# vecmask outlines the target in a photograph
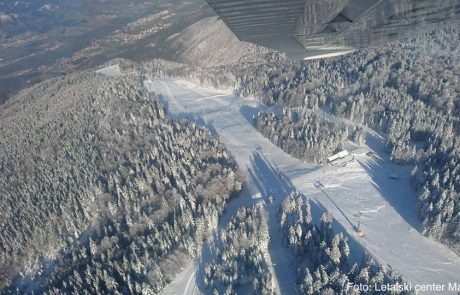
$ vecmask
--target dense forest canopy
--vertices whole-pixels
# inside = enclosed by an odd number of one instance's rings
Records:
[[[215,227],[226,202],[232,194],[240,190],[243,180],[232,157],[219,140],[208,130],[186,121],[173,121],[168,118],[162,105],[154,96],[147,93],[137,79],[125,78],[108,78],[85,72],[41,83],[21,92],[0,111],[1,125],[0,162],[1,217],[0,226],[0,292],[27,293],[31,291],[50,294],[73,293],[157,293],[168,283],[188,257],[196,255],[209,232]]]

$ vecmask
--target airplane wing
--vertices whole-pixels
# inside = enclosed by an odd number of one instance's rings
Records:
[[[240,40],[254,43],[286,53],[290,57],[298,59],[305,59],[344,54],[359,48],[378,46],[403,37],[412,31],[428,30],[437,25],[449,22],[458,21],[460,13],[460,0],[206,0],[221,18]]]

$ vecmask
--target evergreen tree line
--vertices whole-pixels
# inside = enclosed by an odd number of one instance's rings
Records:
[[[0,112],[2,123],[0,130],[0,189],[2,197],[0,203],[0,293],[13,294],[34,293],[55,294],[158,294],[187,260],[198,253],[205,237],[215,228],[227,200],[241,189],[242,179],[235,162],[222,143],[207,130],[189,122],[170,120],[156,97],[145,92],[138,79],[101,77],[91,73],[79,73],[67,77],[50,80],[23,91],[6,103]]]
[[[352,262],[347,238],[341,233],[336,233],[332,227],[332,216],[325,212],[316,224],[312,218],[310,203],[304,196],[298,193],[293,193],[284,200],[280,210],[280,223],[284,244],[296,258],[297,264],[297,290],[299,294],[388,294],[372,288],[367,292],[360,293],[351,288],[347,287],[350,283],[354,285],[388,285],[403,284],[403,279],[389,267],[380,265],[367,255],[363,256],[360,262]],[[391,294],[408,294],[404,291]]]
[[[238,210],[236,217],[232,218],[227,227],[219,233],[218,244],[218,253],[211,263],[207,264],[204,269],[204,283],[208,288],[212,288],[214,294],[223,294],[227,295],[238,294],[237,289],[246,287],[253,294],[275,294],[272,276],[265,260],[263,251],[268,247],[269,237],[268,225],[262,215],[263,213],[259,207],[248,208],[243,207]]]
[[[259,132],[281,148],[286,152],[297,158],[307,162],[320,163],[326,163],[328,157],[338,151],[343,150],[347,139],[351,139],[360,145],[364,140],[364,131],[363,127],[348,126],[323,118],[316,112],[303,108],[299,109],[283,108],[283,113],[277,116],[272,112],[266,113],[260,111],[255,119],[255,125]]]

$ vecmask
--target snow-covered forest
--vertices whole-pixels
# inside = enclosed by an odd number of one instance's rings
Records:
[[[460,232],[460,204],[459,200],[460,184],[460,143],[459,139],[460,91],[458,87],[459,53],[459,32],[457,28],[449,28],[418,37],[381,50],[364,50],[352,55],[328,61],[320,61],[299,65],[297,69],[290,69],[281,75],[270,78],[268,85],[261,85],[262,91],[252,92],[261,95],[263,100],[268,103],[279,103],[310,108],[320,107],[330,110],[332,114],[348,119],[358,124],[364,124],[387,135],[387,150],[396,163],[409,163],[415,166],[413,177],[414,188],[419,192],[417,207],[426,235],[439,239],[454,247],[458,247],[458,236]],[[250,91],[243,86],[243,93]]]
[[[255,120],[255,124],[258,130],[266,137],[285,151],[295,157],[311,163],[326,163],[327,158],[336,152],[343,149],[347,139],[351,139],[357,143],[362,143],[364,139],[364,129],[356,126],[348,126],[322,118],[319,114],[304,108],[299,109],[283,108],[283,114],[278,116],[273,113],[260,112]]]
[[[384,134],[387,139],[387,149],[396,164],[410,164],[414,167],[412,184],[418,193],[417,207],[423,226],[423,232],[428,236],[441,241],[458,251],[460,230],[460,128],[460,91],[458,80],[460,61],[460,28],[454,24],[428,33],[416,34],[409,38],[378,49],[366,49],[341,57],[301,62],[291,61],[281,54],[271,52],[265,53],[265,62],[250,62],[205,69],[159,60],[141,64],[119,61],[125,72],[138,73],[151,77],[181,77],[205,86],[230,89],[245,97],[254,97],[269,105],[279,105],[286,107],[321,109],[333,115],[344,118],[358,125],[362,124]],[[288,134],[297,127],[286,124],[286,130],[279,132]]]
[[[205,284],[208,288],[212,288],[214,294],[224,294],[228,295],[235,294],[235,288],[241,288],[245,287],[253,294],[275,294],[272,276],[264,258],[263,249],[267,247],[270,239],[269,235],[268,226],[263,217],[262,210],[258,207],[250,208],[242,207],[238,211],[236,216],[229,223],[225,230],[220,232],[219,237],[219,251],[217,257],[209,264],[205,266]]]
[[[234,161],[221,142],[206,129],[185,121],[173,121],[167,118],[164,108],[154,96],[147,93],[137,79],[125,78],[108,78],[86,72],[44,82],[23,91],[7,103],[1,110],[0,145],[0,213],[0,292],[62,294],[63,290],[70,293],[104,294],[156,294],[166,285],[185,262],[198,253],[204,239],[215,227],[227,200],[241,189],[243,181]]]
[[[347,287],[349,283],[356,285],[370,285],[403,284],[403,279],[389,267],[380,265],[365,255],[356,263],[350,257],[350,251],[347,238],[341,233],[336,233],[332,227],[332,216],[325,212],[319,220],[313,220],[309,201],[304,195],[293,193],[286,197],[280,209],[280,224],[282,228],[284,243],[297,258],[297,265],[292,267],[297,267],[297,289],[299,294],[353,294],[353,289]],[[401,291],[393,294],[411,294]],[[381,294],[378,290],[368,294]]]
[[[332,226],[335,220],[328,212],[314,220],[307,196],[295,192],[277,200],[261,194],[259,206],[239,208],[223,227],[218,224],[228,202],[242,190],[245,181],[232,156],[219,138],[207,128],[183,119],[175,120],[168,116],[166,108],[144,83],[151,78],[166,77],[181,78],[206,87],[229,89],[242,96],[258,100],[283,112],[257,112],[248,127],[269,144],[257,131],[291,155],[308,163],[326,163],[327,157],[351,143],[363,144],[369,127],[384,136],[386,149],[394,165],[409,165],[412,170],[410,182],[417,193],[416,205],[424,234],[460,251],[460,90],[458,80],[460,68],[460,29],[454,25],[375,49],[364,49],[342,57],[310,61],[290,61],[282,54],[256,48],[247,56],[236,56],[217,67],[181,64],[158,59],[139,63],[118,59],[107,64],[120,66],[119,77],[105,77],[88,71],[46,81],[24,90],[5,103],[0,111],[0,293],[61,293],[158,294],[193,257],[199,256],[207,240],[214,250],[200,270],[205,275],[197,277],[207,293],[228,294],[244,293],[275,294],[279,285],[268,253],[273,239],[282,239],[282,253],[295,256],[296,289],[299,294],[354,294],[346,284],[393,284],[404,280],[388,266],[381,265],[361,251],[362,257],[352,257],[348,233]],[[186,55],[187,61],[199,53],[199,58],[214,62],[220,55],[207,56],[205,49]],[[172,42],[210,45],[200,40],[178,35]],[[277,168],[270,180],[283,181],[285,177]],[[268,211],[277,216],[269,227],[266,215]],[[196,101],[223,96],[219,95],[201,96]],[[215,36],[219,33],[203,31],[202,35]],[[253,147],[239,141],[228,144]],[[172,102],[176,98],[165,83]],[[264,153],[254,144],[255,155]]]
[[[295,264],[290,266],[296,270],[296,293],[301,294],[357,294],[349,285],[387,285],[404,284],[404,280],[389,266],[380,265],[365,253],[359,252],[361,257],[350,257],[350,250],[348,240],[342,233],[337,233],[332,227],[333,217],[328,213],[324,213],[319,220],[312,217],[310,203],[306,197],[297,192],[293,192],[284,199],[278,211],[278,228],[274,232],[280,234],[271,238],[262,207],[258,206],[250,208],[243,207],[239,209],[236,215],[229,223],[226,228],[218,233],[218,245],[216,255],[210,263],[204,266],[204,284],[210,294],[226,294],[226,295],[247,293],[254,294],[274,294],[275,290],[272,275],[264,255],[264,249],[270,247],[271,239],[281,239],[285,248],[294,258]],[[365,294],[381,294],[380,290],[371,290]],[[395,291],[395,294],[412,294],[410,291]]]

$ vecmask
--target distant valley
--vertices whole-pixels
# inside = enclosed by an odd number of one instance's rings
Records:
[[[48,78],[69,73],[101,64],[113,58],[123,57],[138,60],[156,57],[161,53],[161,44],[169,37],[202,18],[215,13],[201,1],[186,2],[182,1],[76,1],[64,1],[6,1],[0,2],[0,103],[6,100],[8,96],[22,88]]]

